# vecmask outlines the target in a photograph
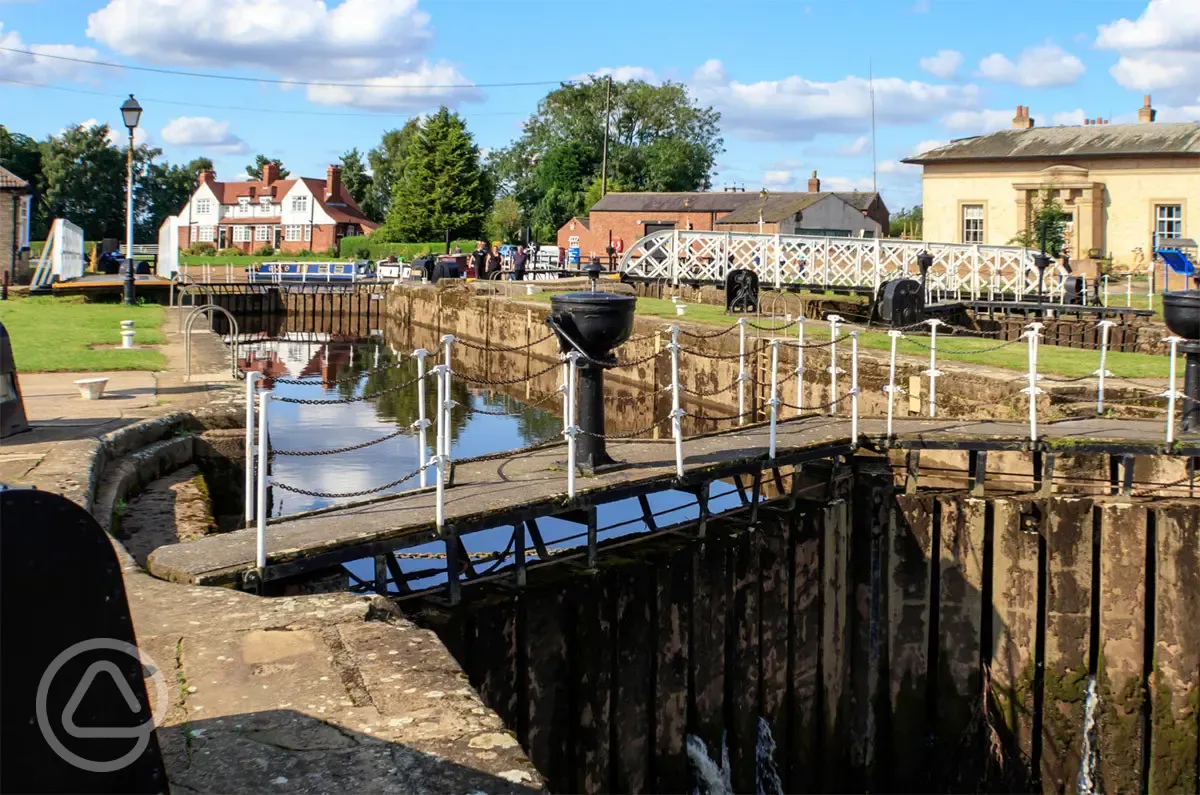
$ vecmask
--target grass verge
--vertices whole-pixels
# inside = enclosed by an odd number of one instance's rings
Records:
[[[0,318],[11,337],[14,357],[18,372],[69,372],[135,370],[163,370],[166,366],[166,357],[157,350],[142,348],[131,350],[91,348],[96,345],[120,345],[121,320],[135,320],[137,345],[163,344],[166,340],[161,331],[164,309],[156,304],[142,304],[130,307],[119,304],[86,303],[82,296],[33,296],[0,303]]]

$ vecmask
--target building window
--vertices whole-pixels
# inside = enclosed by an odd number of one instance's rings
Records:
[[[967,244],[980,244],[984,242],[984,212],[983,205],[975,204],[971,205],[963,205],[961,210],[962,214],[962,243]]]
[[[291,208],[293,212],[307,212],[308,208],[308,197],[304,195],[293,196],[291,202]]]
[[[198,240],[201,242],[213,242],[215,238],[215,226],[204,225],[206,226],[198,226]]]
[[[234,242],[251,242],[251,226],[240,225],[233,228],[233,238]]]
[[[271,200],[269,196],[265,196],[260,198],[260,207],[264,210],[270,210]]]
[[[1182,205],[1178,204],[1167,204],[1163,205],[1156,205],[1155,209],[1156,215],[1156,232],[1158,238],[1180,238],[1184,235]]]
[[[304,241],[311,241],[312,237],[312,225],[304,225]]]
[[[247,214],[250,209],[249,197],[238,197],[238,210],[239,214]]]
[[[288,225],[285,227],[286,241],[301,241],[302,229],[301,225]]]
[[[206,199],[197,199],[195,209],[197,215],[206,215],[210,213],[212,208],[212,204],[211,200],[204,198]]]
[[[255,240],[259,242],[268,242],[270,238],[270,227],[266,225],[260,225],[255,227]]]

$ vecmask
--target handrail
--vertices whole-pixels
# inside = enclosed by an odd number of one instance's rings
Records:
[[[239,334],[237,321],[229,311],[218,305],[210,303],[193,309],[187,318],[184,325],[185,347],[185,380],[190,382],[191,368],[191,331],[194,323],[200,316],[214,311],[218,311],[224,314],[231,324],[230,360],[230,373],[233,378],[237,378],[237,341]]]

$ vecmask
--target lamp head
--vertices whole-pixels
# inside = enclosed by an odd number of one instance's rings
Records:
[[[132,94],[122,105],[121,109],[124,125],[131,130],[138,127],[142,112],[142,108]]]

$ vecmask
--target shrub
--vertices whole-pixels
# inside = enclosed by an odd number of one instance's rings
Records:
[[[393,255],[408,261],[418,256],[433,253],[441,254],[445,251],[445,241],[409,243],[371,242],[371,238],[363,236],[345,237],[341,242],[341,256],[360,259],[381,260]],[[475,240],[458,240],[451,243],[451,251],[456,246],[461,248],[465,254],[475,249]]]
[[[231,247],[219,249],[218,255],[223,257],[228,256],[239,256],[243,253],[240,249]]]
[[[339,249],[335,246],[332,246],[321,252],[321,256],[327,257],[332,259],[336,259],[340,257]]]
[[[182,253],[189,255],[215,255],[216,251],[214,244],[210,242],[198,242],[193,244]]]
[[[304,248],[293,253],[298,258],[305,258],[312,257],[313,253],[310,249]]]
[[[270,257],[275,255],[275,250],[270,244],[265,244],[252,253],[256,256]]]

